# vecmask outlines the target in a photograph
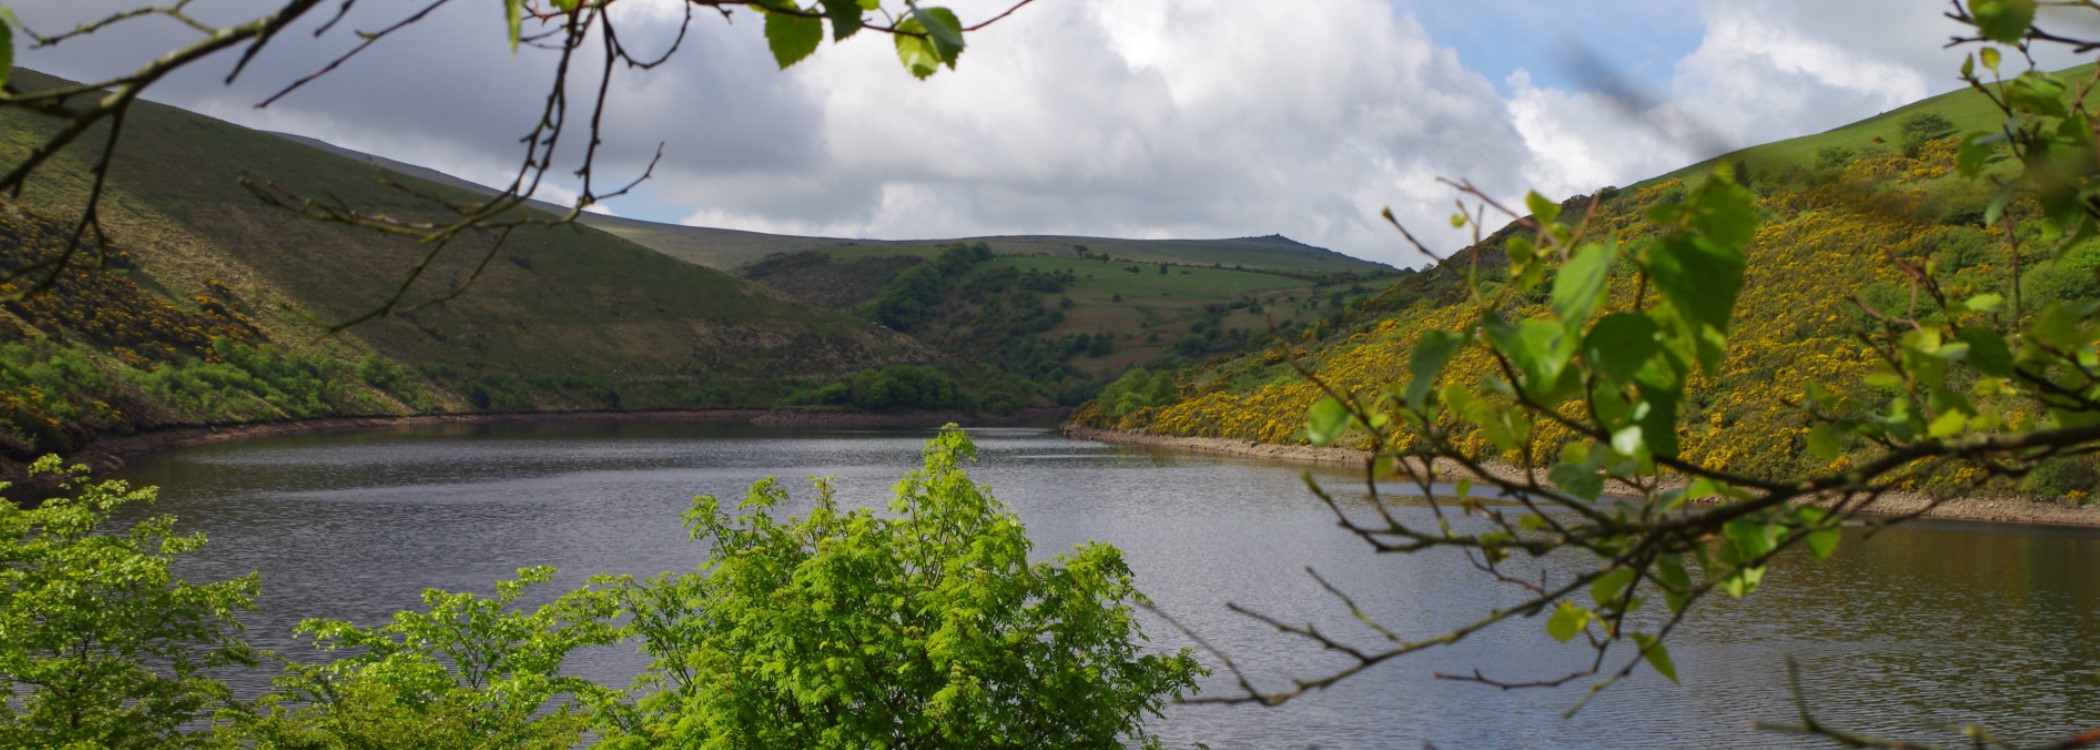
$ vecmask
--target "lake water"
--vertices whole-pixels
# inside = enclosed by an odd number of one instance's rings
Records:
[[[1510,680],[1558,676],[1583,663],[1586,651],[1552,642],[1539,619],[1518,620],[1450,647],[1389,663],[1281,707],[1175,706],[1153,727],[1175,746],[1201,741],[1215,748],[1774,747],[1826,746],[1751,729],[1751,722],[1792,719],[1784,660],[1797,660],[1807,691],[1834,724],[1861,731],[1952,741],[1945,728],[1979,720],[2004,737],[2035,745],[2100,725],[2100,535],[2082,531],[1919,522],[1863,541],[1853,534],[1830,561],[1788,557],[1745,602],[1710,600],[1671,641],[1682,686],[1643,668],[1565,720],[1585,687],[1510,691],[1435,679],[1434,672],[1472,672]],[[136,461],[125,477],[164,487],[158,509],[180,515],[183,529],[207,532],[212,543],[183,569],[193,580],[262,572],[261,611],[246,618],[252,642],[290,655],[311,651],[288,634],[297,618],[327,615],[375,625],[395,610],[417,606],[422,587],[483,591],[522,565],[557,565],[566,587],[595,572],[648,574],[692,567],[705,556],[677,520],[696,493],[736,499],[754,479],[780,475],[806,504],[806,475],[834,476],[846,503],[881,504],[902,472],[916,466],[929,431],[787,431],[713,425],[631,423],[496,425],[274,439],[169,452]],[[1376,644],[1304,571],[1311,566],[1405,637],[1432,635],[1519,599],[1453,555],[1379,556],[1335,526],[1329,511],[1305,490],[1297,467],[1226,458],[1162,453],[1069,440],[1048,429],[973,429],[981,460],[972,475],[1017,511],[1043,557],[1092,539],[1123,548],[1142,591],[1275,688],[1344,663],[1224,610],[1231,601]],[[594,654],[581,668],[618,684],[641,663],[629,653]],[[1364,491],[1342,474],[1316,474],[1316,479],[1360,503]],[[1187,644],[1164,623],[1147,621],[1155,643],[1173,649]],[[1214,692],[1231,689],[1221,669],[1206,683]]]

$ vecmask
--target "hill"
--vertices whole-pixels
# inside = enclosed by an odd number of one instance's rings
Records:
[[[1806,453],[1808,420],[1801,411],[1780,406],[1800,399],[1804,382],[1861,384],[1872,365],[1854,337],[1878,324],[1853,301],[1881,310],[1902,311],[1911,298],[1906,274],[1889,257],[1920,267],[1932,264],[1950,286],[2010,296],[2015,284],[2029,311],[2049,301],[2100,299],[2100,244],[2086,242],[2050,259],[2028,258],[2024,265],[2005,263],[2003,230],[1982,226],[1990,186],[1955,174],[1956,127],[1979,122],[1972,95],[1958,91],[1825,133],[1752,148],[1723,157],[1745,168],[1763,220],[1749,250],[1751,262],[1729,336],[1730,355],[1717,376],[1694,383],[1698,394],[1686,406],[1681,455],[1706,465],[1770,477],[1824,464]],[[1508,227],[1440,267],[1402,279],[1349,312],[1328,331],[1310,330],[1283,347],[1220,361],[1164,381],[1154,374],[1115,383],[1077,416],[1085,424],[1161,434],[1294,443],[1319,392],[1288,365],[1288,357],[1346,391],[1369,393],[1406,380],[1407,356],[1424,330],[1456,330],[1469,319],[1467,278],[1477,267],[1480,283],[1492,291],[1507,280]],[[1653,234],[1642,214],[1647,206],[1678,200],[1686,189],[1682,171],[1602,194],[1593,221],[1618,231],[1622,243],[1636,249]],[[1478,357],[1456,359],[1445,377],[1479,383],[1500,374],[1493,362]],[[2025,490],[2040,493],[2087,493],[2091,487],[2059,481],[2078,472],[2034,472]],[[1629,267],[1612,274],[1610,307],[1632,310],[1640,288]],[[1874,404],[1887,396],[1857,384],[1846,394]],[[1546,307],[1543,291],[1513,315],[1533,315]],[[1562,205],[1578,212],[1591,201],[1580,195]]]
[[[590,227],[524,229],[497,249],[490,236],[471,237],[435,264],[397,313],[324,338],[324,326],[368,312],[387,297],[426,249],[412,242],[310,220],[263,206],[236,181],[245,174],[273,180],[306,195],[330,195],[371,210],[413,215],[423,207],[378,182],[372,165],[182,110],[141,102],[130,113],[104,205],[105,223],[122,251],[137,292],[182,309],[204,301],[242,312],[258,347],[346,363],[372,356],[404,366],[437,394],[431,406],[504,410],[715,406],[771,403],[802,380],[828,379],[882,365],[930,361],[938,356],[914,341],[846,315],[809,306],[717,270],[685,263]],[[12,314],[9,340],[46,353],[17,357],[16,369],[31,369],[61,353],[93,361],[118,381],[195,359],[222,361],[226,354],[208,346],[156,350],[168,355],[127,362],[80,330],[81,319]],[[76,211],[93,155],[76,146],[40,174],[11,209],[24,237],[38,237]],[[0,115],[0,159],[19,159],[50,122],[14,110]],[[169,411],[177,422],[312,415],[281,410],[277,413]],[[468,294],[445,300],[445,292],[471,277],[489,252],[494,252]],[[57,80],[17,68],[14,86],[54,86]],[[50,248],[18,242],[13,249],[19,264]],[[445,189],[412,176],[397,177],[423,190]],[[82,143],[102,142],[91,132]]]
[[[1348,302],[1374,292],[1398,273],[1392,268],[1277,236],[1211,240],[1141,240],[1055,235],[988,236],[933,240],[877,240],[795,236],[667,224],[589,213],[578,221],[696,265],[726,270],[816,306],[881,320],[866,307],[911,268],[959,245],[985,248],[992,257],[972,266],[967,275],[920,288],[933,319],[909,325],[882,320],[949,354],[952,359],[1021,374],[1041,390],[1040,398],[1076,401],[1103,380],[1134,364],[1172,365],[1265,342],[1272,326],[1285,331],[1326,319]],[[280,135],[286,139],[463,190],[486,193],[493,189],[433,170],[376,157],[300,136]],[[1033,280],[1033,290],[1006,289],[1008,278]]]
[[[772,255],[803,251],[851,249],[848,253],[911,254],[959,243],[985,242],[999,255],[1065,255],[1077,249],[1136,262],[1225,267],[1306,275],[1353,273],[1366,276],[1392,270],[1388,266],[1298,242],[1279,235],[1222,239],[1134,239],[1057,235],[974,236],[942,239],[882,240],[800,236],[662,223],[587,212],[580,222],[694,264],[727,271],[750,265]],[[379,157],[302,136],[278,133],[279,137],[402,174],[468,191],[493,192],[492,188],[428,168]],[[536,201],[543,210],[562,211],[567,208]]]

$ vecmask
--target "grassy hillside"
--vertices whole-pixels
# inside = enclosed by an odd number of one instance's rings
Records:
[[[476,235],[461,242],[412,290],[402,311],[329,338],[320,335],[325,325],[364,313],[385,300],[425,249],[411,242],[317,222],[263,206],[236,181],[249,174],[304,194],[334,196],[369,210],[409,215],[422,210],[412,199],[379,184],[370,164],[172,108],[141,103],[132,108],[104,204],[107,227],[131,258],[130,278],[163,300],[184,301],[211,293],[245,312],[261,341],[289,353],[354,357],[369,354],[404,363],[482,409],[545,409],[719,405],[766,402],[792,386],[794,378],[830,377],[881,365],[925,361],[936,355],[915,342],[845,315],[806,305],[719,271],[679,261],[589,227],[520,230],[503,246],[467,294],[441,303],[438,297],[471,275],[493,238]],[[16,209],[59,220],[77,209],[93,153],[75,146],[32,182]],[[51,123],[20,112],[0,114],[0,159],[19,159]],[[17,321],[19,339],[77,340],[66,328]],[[18,69],[15,86],[50,86],[54,80]],[[91,132],[81,143],[102,142]]]
[[[969,293],[943,302],[936,321],[911,333],[958,359],[1021,373],[1045,389],[1044,396],[1089,392],[1088,386],[1135,364],[1175,364],[1241,348],[1266,338],[1272,325],[1287,329],[1323,322],[1351,300],[1368,295],[1389,281],[1394,269],[1276,236],[1212,240],[1138,240],[1069,236],[1002,236],[920,241],[892,241],[790,236],[656,223],[587,213],[580,221],[693,264],[730,271],[817,307],[842,311],[863,308],[914,265],[934,259],[954,244],[984,245],[995,257],[952,285]],[[296,136],[281,137],[351,158],[473,192],[489,189],[445,174],[355,152]],[[994,276],[1024,272],[1068,274],[1048,296],[1005,296]]]
[[[1879,150],[1902,150],[1905,145],[1904,123],[1922,115],[1937,115],[1957,133],[1996,130],[2003,122],[2003,115],[1982,94],[1965,88],[1919,101],[1824,132],[1755,146],[1691,165],[1632,185],[1635,189],[1669,180],[1692,181],[1710,172],[1722,159],[1745,166],[1753,179],[1798,181],[1803,171],[1816,169],[1826,153],[1869,153]],[[2090,76],[2095,66],[2087,65],[2063,71],[2071,77]]]
[[[2029,311],[2055,299],[2100,299],[2100,243],[2073,247],[2051,261],[2031,256],[2017,274],[2003,259],[2002,229],[1981,227],[1988,186],[1954,174],[1954,135],[1900,141],[1906,125],[1926,114],[1954,124],[1978,122],[1966,93],[1926,101],[1825,134],[1749,149],[1730,158],[1749,164],[1763,222],[1750,249],[1749,271],[1730,335],[1731,353],[1719,376],[1695,383],[1698,394],[1688,406],[1682,454],[1707,465],[1756,474],[1783,474],[1823,464],[1805,453],[1808,422],[1801,412],[1780,405],[1798,400],[1804,382],[1861,384],[1870,366],[1854,336],[1875,324],[1852,300],[1883,310],[1902,310],[1909,297],[1907,279],[1887,255],[1921,266],[1933,263],[1949,284],[2005,294],[2016,282]],[[1288,355],[1344,389],[1368,391],[1406,380],[1407,355],[1423,330],[1460,328],[1475,313],[1466,296],[1466,277],[1477,261],[1482,285],[1493,290],[1505,276],[1504,231],[1444,267],[1402,279],[1325,333],[1310,330],[1290,347],[1245,355],[1185,374],[1163,389],[1152,381],[1119,383],[1080,413],[1082,422],[1173,435],[1219,436],[1292,443],[1318,393],[1283,361]],[[1645,206],[1682,197],[1684,181],[1668,176],[1608,195],[1594,220],[1619,230],[1623,241],[1637,248],[1651,233],[1641,216]],[[1455,361],[1445,377],[1472,384],[1498,376],[1494,363],[1475,357]],[[1611,281],[1611,307],[1631,309],[1639,286],[1628,268],[1620,268]],[[2026,489],[2043,494],[2090,491],[2070,484]],[[1850,396],[1876,402],[1887,397],[1857,384]],[[1542,293],[1525,309],[1515,315],[1536,315],[1545,303]],[[2036,472],[2045,481],[2074,473]]]
[[[951,244],[945,247],[862,243],[774,256],[738,269],[741,275],[819,305],[848,310],[914,336],[958,358],[1022,375],[1068,403],[1132,365],[1176,366],[1267,342],[1273,328],[1287,333],[1326,322],[1352,300],[1368,296],[1398,276],[1397,271],[1363,277],[1350,272],[1313,274],[1139,261],[1086,250],[1056,254],[1019,254],[997,240]]]

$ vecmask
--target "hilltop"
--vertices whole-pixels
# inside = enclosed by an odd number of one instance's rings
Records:
[[[578,221],[687,262],[729,272],[775,255],[838,248],[853,248],[880,253],[887,248],[908,254],[924,248],[984,242],[1001,255],[1064,255],[1076,247],[1135,262],[1229,267],[1309,275],[1351,273],[1365,276],[1393,270],[1389,266],[1299,242],[1280,235],[1216,239],[1134,239],[1065,235],[992,235],[900,240],[887,240],[788,235],[647,221],[599,213],[584,213]],[[426,167],[400,162],[294,134],[272,133],[278,137],[423,180],[473,192],[494,193],[494,188]],[[537,207],[550,212],[565,211],[567,207],[536,201]]]

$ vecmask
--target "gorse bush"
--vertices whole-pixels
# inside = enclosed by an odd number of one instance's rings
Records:
[[[650,578],[603,577],[536,607],[521,606],[528,591],[551,581],[553,569],[534,566],[497,585],[494,597],[426,589],[421,610],[403,611],[374,628],[325,618],[303,621],[296,630],[339,659],[319,664],[286,662],[269,694],[237,700],[213,670],[257,663],[232,617],[252,605],[257,577],[194,585],[171,576],[170,563],[205,540],[173,535],[166,515],[113,529],[112,513],[153,496],[117,482],[87,484],[81,467],[66,475],[70,494],[31,510],[0,503],[0,747],[524,748],[558,750],[591,738],[608,748],[1155,747],[1143,724],[1169,700],[1193,692],[1201,670],[1189,654],[1148,651],[1133,608],[1144,603],[1118,550],[1091,543],[1048,561],[1030,562],[1031,543],[1018,519],[965,472],[976,448],[952,426],[928,444],[922,468],[906,474],[886,512],[842,507],[821,480],[814,506],[802,517],[780,517],[789,497],[772,479],[758,482],[733,513],[710,495],[697,498],[685,521],[708,555],[697,569]],[[579,648],[634,644],[653,659],[631,686],[601,685],[565,671],[566,659]]]

